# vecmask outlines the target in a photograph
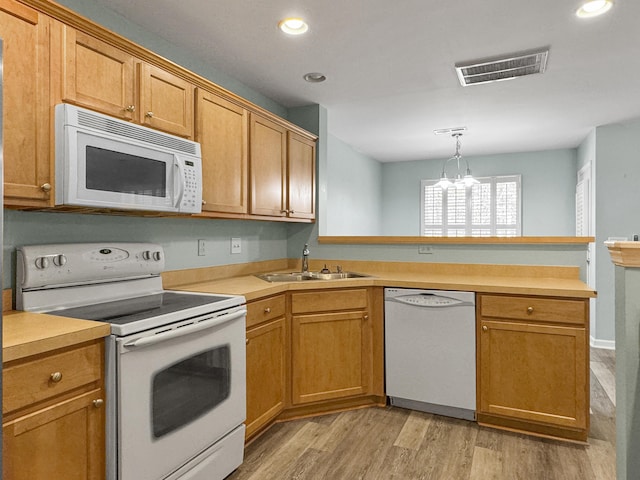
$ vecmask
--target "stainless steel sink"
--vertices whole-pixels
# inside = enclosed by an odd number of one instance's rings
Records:
[[[336,272],[332,273],[314,272],[310,272],[310,275],[314,278],[325,280],[332,280],[354,278],[366,278],[371,276],[369,275],[352,272]]]
[[[269,273],[254,275],[257,277],[268,282],[293,282],[315,280],[319,279],[311,276],[310,272],[303,273],[301,272],[292,272],[288,273]]]
[[[313,272],[285,272],[283,273],[268,273],[254,275],[257,277],[268,282],[294,282],[316,280],[333,280],[353,278],[366,278],[371,276],[353,272],[337,272],[333,273]]]

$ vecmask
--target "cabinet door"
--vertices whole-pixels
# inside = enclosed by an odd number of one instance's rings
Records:
[[[367,393],[370,361],[370,336],[368,330],[368,315],[361,311],[293,316],[292,323],[292,399],[294,404],[299,404],[358,395]]]
[[[157,67],[144,63],[139,63],[140,97],[140,107],[139,122],[150,127],[159,129],[182,137],[193,138],[193,124],[194,86],[185,80]]]
[[[578,429],[585,429],[588,421],[587,399],[588,395],[587,354],[586,329],[580,328],[481,320],[480,344],[479,411],[484,413]]]
[[[53,195],[49,151],[52,111],[49,107],[50,79],[49,74],[50,42],[50,19],[23,4],[10,0],[0,0],[0,37],[3,41],[3,112],[4,197],[6,205],[29,206],[49,206],[53,204]]]
[[[104,397],[100,388],[51,406],[32,414],[24,416],[3,425],[3,478],[14,480],[40,480],[61,479],[70,480],[105,479],[105,469],[104,406],[100,403]]]
[[[251,115],[251,144],[250,153],[251,213],[257,215],[280,216],[286,216],[285,204],[286,186],[286,128],[256,115]]]
[[[134,119],[135,103],[134,88],[135,82],[134,57],[106,43],[65,25],[63,39],[63,62],[62,97],[63,101],[75,104],[126,120]]]
[[[292,132],[288,133],[288,206],[289,216],[294,218],[315,219],[315,142]]]
[[[198,89],[196,108],[196,141],[201,142],[202,154],[203,194],[203,212],[247,213],[248,165],[248,114],[247,110],[214,94]]]
[[[247,331],[247,344],[246,348],[247,364],[247,405],[246,436],[248,437],[265,425],[283,410],[285,397],[285,318],[281,318],[251,329]]]

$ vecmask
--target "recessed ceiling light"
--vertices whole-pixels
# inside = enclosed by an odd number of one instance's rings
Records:
[[[585,18],[594,17],[606,13],[612,6],[614,0],[588,0],[581,5],[576,12],[576,15],[581,18]]]
[[[285,33],[292,35],[298,35],[303,34],[308,31],[309,27],[307,23],[303,19],[299,18],[287,18],[279,21],[278,27]]]
[[[304,80],[310,83],[318,83],[322,82],[326,80],[326,76],[321,73],[317,72],[310,72],[312,73],[308,73],[303,76]]]

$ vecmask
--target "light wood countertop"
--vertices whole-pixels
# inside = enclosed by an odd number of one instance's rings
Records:
[[[3,312],[2,332],[3,336],[3,363],[47,352],[104,337],[110,334],[110,325],[107,323],[66,318],[53,315],[14,311]]]
[[[596,292],[578,278],[579,270],[575,267],[502,266],[494,265],[463,265],[441,264],[430,269],[412,268],[402,264],[368,265],[351,262],[342,262],[345,266],[344,270],[373,275],[371,277],[335,280],[316,280],[292,282],[278,282],[270,283],[251,275],[245,275],[227,278],[219,278],[195,283],[176,285],[165,285],[166,288],[207,293],[217,293],[242,295],[251,300],[289,291],[370,286],[472,291],[477,292],[584,298],[596,297]],[[297,271],[294,267],[280,271]]]

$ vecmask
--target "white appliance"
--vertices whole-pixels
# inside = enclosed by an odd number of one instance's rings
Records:
[[[107,480],[222,480],[242,463],[246,414],[245,299],[241,296],[164,291],[160,274],[164,267],[164,253],[159,245],[145,243],[106,243],[24,246],[17,250],[17,305],[19,309],[111,323],[111,334],[106,343],[107,437]]]
[[[469,420],[475,420],[476,398],[475,294],[470,292],[385,288],[385,363],[386,391],[392,405]]]
[[[136,125],[68,104],[60,104],[55,107],[55,205],[69,205],[113,209],[159,211],[181,213],[200,213],[202,202],[202,182],[201,149],[199,143],[141,126]]]

